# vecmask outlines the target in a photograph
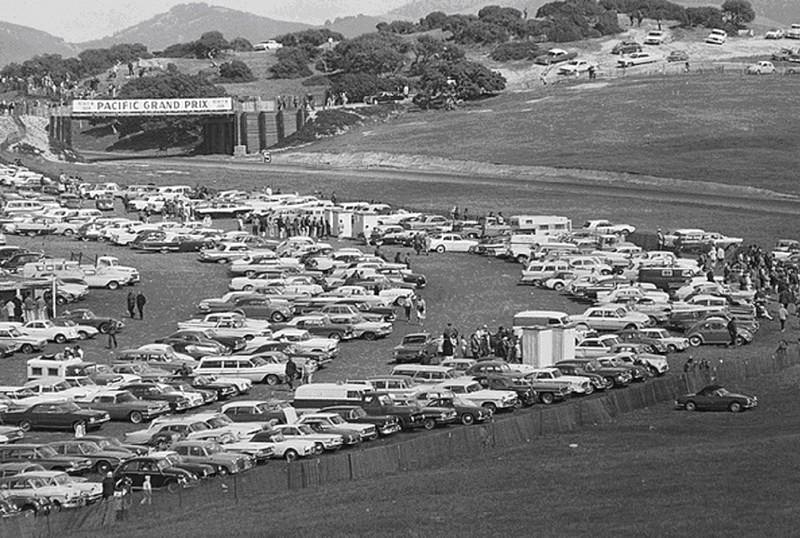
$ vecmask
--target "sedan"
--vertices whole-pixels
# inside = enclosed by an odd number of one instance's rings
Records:
[[[719,385],[709,385],[697,392],[683,395],[677,398],[675,404],[677,408],[681,408],[691,411],[699,410],[740,412],[746,409],[754,408],[758,405],[757,397],[738,393],[732,393],[725,388]]]
[[[726,318],[716,317],[709,317],[695,324],[687,330],[686,335],[690,345],[694,347],[706,344],[726,345],[731,343],[731,336],[728,329],[728,321]],[[735,345],[741,345],[749,343],[753,340],[753,333],[749,330],[745,328],[737,326],[736,328]]]
[[[88,429],[97,429],[110,420],[108,413],[90,409],[84,409],[73,402],[47,402],[30,406],[26,409],[9,411],[0,414],[3,423],[18,425],[24,432],[33,429],[74,429],[76,425],[81,424]]]
[[[619,59],[616,66],[623,68],[650,63],[658,62],[658,58],[646,52],[635,52],[626,57]]]

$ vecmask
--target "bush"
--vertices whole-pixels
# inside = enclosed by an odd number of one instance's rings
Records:
[[[528,41],[514,41],[516,42],[505,43],[498,46],[491,52],[490,56],[493,60],[501,62],[519,60],[531,59],[539,53],[539,48],[535,43]]]
[[[284,79],[303,78],[313,74],[308,65],[309,59],[304,49],[299,47],[283,47],[276,52],[277,63],[269,68],[272,78]]]
[[[699,7],[695,8],[691,7],[686,9],[686,25],[693,27],[698,26],[702,26],[708,28],[721,28],[725,23],[721,9],[709,6],[707,7]]]
[[[219,69],[219,74],[221,81],[238,83],[241,82],[249,82],[256,79],[248,65],[239,60],[233,60],[233,61],[222,64]]]
[[[300,47],[305,46],[318,47],[330,42],[330,41],[339,42],[345,39],[343,35],[337,32],[332,31],[326,28],[320,28],[316,29],[310,29],[282,35],[275,38],[276,41],[284,45],[284,47]]]
[[[237,37],[230,42],[230,46],[234,51],[241,52],[249,52],[253,50],[253,46],[251,42],[245,38],[241,37]]]

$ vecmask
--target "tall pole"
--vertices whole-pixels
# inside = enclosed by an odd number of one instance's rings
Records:
[[[52,289],[51,294],[52,308],[51,310],[52,314],[52,318],[58,317],[56,312],[57,304],[57,287],[55,274],[52,279]]]

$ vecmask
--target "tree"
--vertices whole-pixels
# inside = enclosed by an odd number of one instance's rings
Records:
[[[238,37],[233,39],[230,43],[230,47],[235,51],[240,52],[249,52],[253,50],[253,47],[251,42],[245,38],[241,37]]]
[[[219,74],[221,81],[228,82],[249,82],[256,79],[248,65],[239,60],[233,60],[233,61],[222,64],[219,69]]]
[[[336,45],[332,55],[326,58],[328,70],[340,70],[353,73],[357,72],[374,74],[379,75],[384,74],[397,73],[404,67],[406,60],[405,54],[411,50],[411,43],[395,34],[378,32],[377,33],[365,34],[353,39],[343,41]]]
[[[748,0],[726,0],[722,5],[721,9],[723,14],[723,17],[738,28],[744,28],[746,25],[754,20],[756,16],[754,9]]]
[[[221,51],[230,48],[230,45],[221,32],[217,31],[210,31],[201,35],[200,39],[194,42],[195,53],[197,58],[204,58],[210,56],[208,55],[215,56]]]
[[[304,49],[300,47],[283,47],[276,52],[277,63],[269,68],[272,78],[282,79],[303,78],[311,75],[312,73],[308,65],[310,61]]]

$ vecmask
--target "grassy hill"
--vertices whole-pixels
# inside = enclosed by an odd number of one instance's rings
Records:
[[[76,55],[76,48],[63,40],[48,33],[28,27],[0,21],[0,67],[12,62],[20,62],[30,58],[35,55],[47,53],[60,54],[66,57]]]

